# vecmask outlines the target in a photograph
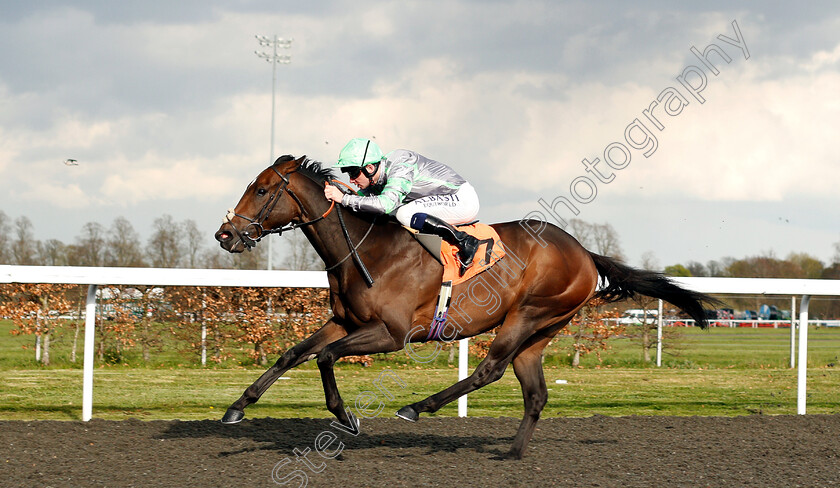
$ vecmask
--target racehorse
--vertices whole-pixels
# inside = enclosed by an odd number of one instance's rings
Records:
[[[215,235],[222,248],[236,254],[254,246],[263,235],[300,227],[327,267],[332,317],[312,335],[290,349],[235,401],[222,418],[223,423],[238,423],[244,416],[244,408],[255,402],[285,371],[316,357],[329,410],[345,427],[358,428],[357,420],[344,405],[335,381],[334,365],[341,357],[398,351],[413,342],[425,342],[434,314],[442,279],[442,265],[399,224],[366,214],[332,209],[322,189],[334,181],[334,173],[312,160],[281,156],[254,179]],[[499,267],[509,258],[512,262],[482,282],[483,293],[479,299],[469,285],[491,269],[452,289],[452,296],[464,296],[450,317],[459,327],[447,335],[448,341],[468,337],[499,327],[487,354],[470,376],[435,394],[400,409],[396,415],[415,422],[421,413],[434,412],[452,401],[501,378],[511,362],[524,396],[524,414],[507,458],[521,459],[548,398],[541,359],[545,346],[593,296],[613,301],[644,295],[662,299],[682,309],[701,326],[707,326],[702,303],[713,301],[706,295],[681,288],[660,274],[633,268],[588,251],[562,229],[537,219],[493,224],[508,253],[494,266]],[[369,271],[372,281],[366,282],[362,276]],[[599,277],[605,280],[598,290]],[[348,260],[356,249],[358,256]]]

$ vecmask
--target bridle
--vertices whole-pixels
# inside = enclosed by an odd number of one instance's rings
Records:
[[[275,234],[280,235],[284,232],[315,224],[329,215],[335,206],[334,200],[329,209],[321,216],[309,221],[296,223],[292,222],[280,228],[264,229],[263,224],[274,209],[285,190],[297,204],[303,213],[307,212],[301,201],[289,186],[290,181],[288,175],[297,171],[298,167],[285,174],[280,173],[274,165],[270,167],[282,180],[255,217],[251,218],[237,213],[233,209],[229,209],[223,221],[229,224],[236,235],[248,249],[254,248],[264,235]],[[232,221],[234,216],[250,222],[243,230],[239,230]]]
[[[285,174],[280,173],[272,164],[271,169],[283,180],[274,191],[255,217],[251,218],[237,213],[232,209],[228,210],[223,222],[229,224],[237,236],[249,250],[257,245],[263,236],[275,233],[281,236],[283,232],[312,225],[326,218],[335,207],[335,200],[331,202],[330,208],[321,216],[309,221],[297,223],[291,222],[283,227],[271,229],[264,229],[263,223],[273,210],[285,190],[296,203],[302,214],[306,213],[305,206],[289,186],[290,182],[288,175],[298,171],[299,166]],[[374,282],[358,254],[358,249],[373,229],[376,219],[372,221],[368,230],[359,242],[355,246],[351,240],[339,205],[338,213],[342,231],[350,251],[348,255],[326,270],[331,271],[351,257],[362,275],[369,288]],[[240,217],[250,223],[241,231],[233,224],[232,217]],[[329,183],[338,183],[348,186],[340,181],[334,180]],[[251,234],[252,227],[255,233]]]

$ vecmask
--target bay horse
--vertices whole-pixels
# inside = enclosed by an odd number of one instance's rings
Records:
[[[268,233],[300,227],[328,269],[329,295],[333,316],[312,335],[288,350],[231,405],[221,422],[236,423],[243,419],[245,407],[257,401],[285,371],[317,357],[328,409],[344,425],[357,429],[358,421],[344,405],[334,377],[334,365],[341,357],[398,351],[414,342],[424,342],[432,322],[442,279],[442,265],[396,222],[339,209],[333,213],[322,188],[334,180],[334,173],[312,160],[287,156],[281,156],[254,179],[215,235],[222,248],[233,253],[243,252]],[[508,253],[494,267],[453,288],[452,297],[467,297],[450,309],[452,323],[460,324],[446,338],[452,340],[473,336],[499,327],[487,355],[469,377],[429,397],[399,409],[398,416],[415,422],[421,413],[434,412],[459,397],[500,379],[510,362],[521,385],[525,412],[506,458],[522,458],[548,396],[540,357],[548,343],[592,297],[599,297],[612,302],[639,294],[662,299],[685,311],[702,326],[707,325],[702,303],[711,301],[709,296],[679,287],[661,274],[632,268],[613,259],[587,251],[572,236],[555,226],[536,219],[493,224]],[[482,282],[483,296],[494,295],[490,305],[487,298],[476,298],[469,285],[506,261],[511,260],[503,269]],[[358,260],[368,268],[373,283],[364,281]],[[352,253],[351,242],[361,259],[347,259]],[[598,290],[599,277],[606,280]],[[342,224],[349,235],[345,241]]]

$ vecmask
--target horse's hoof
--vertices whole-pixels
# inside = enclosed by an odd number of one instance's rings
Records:
[[[413,422],[415,422],[418,420],[419,416],[415,409],[410,406],[405,406],[400,409],[396,414],[397,417]]]
[[[227,424],[236,424],[242,421],[244,417],[244,411],[234,409],[229,407],[221,420],[222,423]]]

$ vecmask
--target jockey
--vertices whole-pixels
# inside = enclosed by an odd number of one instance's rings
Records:
[[[473,187],[463,178],[447,165],[427,158],[413,151],[398,149],[384,156],[376,142],[363,138],[355,138],[345,145],[340,154],[336,166],[349,175],[350,181],[360,189],[357,195],[344,194],[336,186],[326,185],[325,197],[353,210],[381,214],[394,215],[401,224],[421,232],[437,235],[458,248],[458,258],[461,263],[461,275],[471,265],[479,244],[476,238],[452,226],[474,221],[479,209],[479,199]]]

